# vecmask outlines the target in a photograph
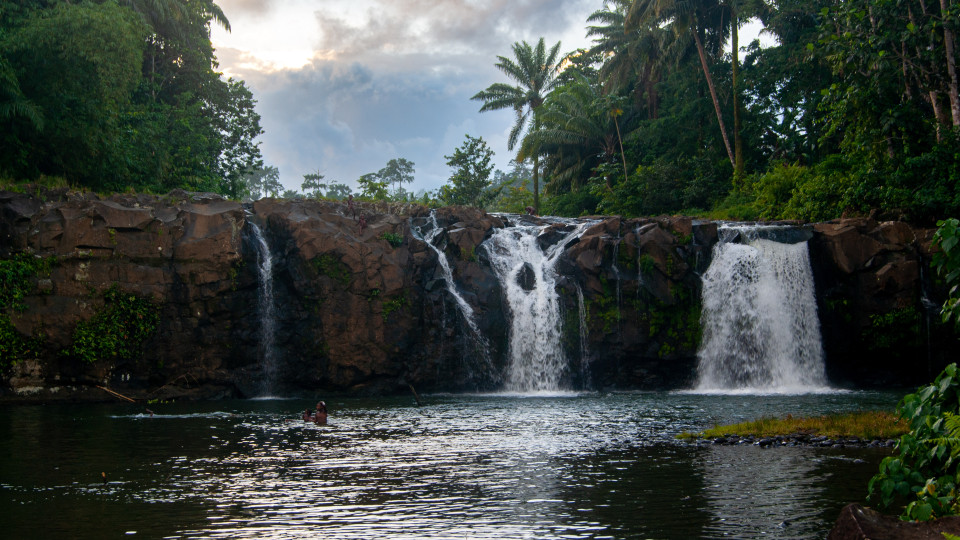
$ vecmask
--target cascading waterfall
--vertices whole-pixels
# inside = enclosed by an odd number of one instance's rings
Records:
[[[622,239],[618,228],[617,239],[613,249],[613,258],[611,263],[611,267],[613,271],[616,290],[617,314],[617,335],[621,336],[621,305],[622,301],[621,286],[621,278],[618,266],[619,254],[619,250]]]
[[[826,383],[822,348],[807,241],[790,244],[759,238],[754,229],[740,227],[737,231],[721,231],[721,242],[714,247],[713,260],[703,277],[702,343],[698,354],[699,362],[697,391],[810,392],[825,389]],[[734,243],[722,239],[735,235],[750,241],[746,244]]]
[[[510,310],[510,334],[509,357],[505,390],[517,392],[554,391],[560,389],[560,383],[569,368],[562,346],[560,301],[555,288],[557,276],[554,267],[564,248],[574,239],[579,237],[592,222],[581,223],[565,220],[551,220],[551,223],[562,223],[570,229],[555,243],[542,250],[538,238],[550,225],[516,225],[496,230],[492,236],[481,245],[488,253],[491,264],[499,279]]]
[[[273,390],[277,369],[274,346],[276,319],[276,308],[273,289],[273,259],[269,245],[261,230],[255,223],[248,221],[250,227],[256,241],[257,248],[257,264],[259,281],[258,298],[259,330],[259,354],[263,376],[261,380],[261,395],[270,396]]]
[[[588,376],[589,354],[588,342],[589,336],[589,329],[587,323],[587,316],[584,297],[581,285],[577,284],[578,309],[579,323],[580,355],[580,374],[582,383],[585,388],[589,386]]]
[[[411,231],[415,237],[425,243],[435,252],[442,271],[447,290],[454,299],[461,317],[470,330],[475,351],[483,365],[483,369],[490,374],[495,373],[489,351],[489,344],[481,333],[475,320],[473,308],[463,297],[457,288],[453,278],[453,272],[446,255],[444,251],[433,243],[444,230],[437,223],[435,211],[431,211],[427,222],[419,226],[411,225]]]

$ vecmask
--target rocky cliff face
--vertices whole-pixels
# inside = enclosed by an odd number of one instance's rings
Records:
[[[210,195],[174,192],[165,196],[117,195],[108,198],[42,188],[32,195],[0,192],[0,309],[0,397],[7,399],[94,399],[111,397],[99,386],[139,398],[256,396],[268,390],[280,394],[338,391],[360,393],[401,392],[411,385],[422,391],[494,390],[501,385],[509,353],[509,317],[502,286],[492,268],[487,241],[495,231],[516,222],[549,225],[538,217],[494,216],[469,208],[428,209],[421,206],[330,202],[264,200],[245,206]],[[707,267],[718,226],[682,218],[633,219],[595,218],[579,238],[568,243],[555,266],[562,318],[562,352],[572,366],[563,382],[576,388],[666,388],[689,384],[695,372],[700,312],[700,273]],[[934,296],[926,274],[930,231],[916,231],[901,223],[879,223],[864,220],[817,224],[811,245],[830,375],[848,383],[886,383],[915,372],[912,357],[926,356],[932,370],[938,369],[950,338],[931,330],[931,342],[923,340],[928,312],[921,299]],[[271,355],[278,360],[275,369],[265,369],[259,264],[262,248],[249,223],[256,223],[272,255],[274,316]],[[545,246],[562,238],[564,224],[553,224],[537,240]],[[907,332],[911,362],[903,362],[904,339],[889,339],[893,330]],[[471,325],[453,292],[469,307]],[[444,256],[452,283],[438,258]]]

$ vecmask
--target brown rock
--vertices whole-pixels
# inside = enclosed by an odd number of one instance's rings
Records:
[[[854,503],[843,508],[833,528],[827,536],[827,540],[944,540],[943,532],[960,536],[960,517],[949,517],[931,521],[918,523],[901,521],[895,517],[882,515],[876,511]]]

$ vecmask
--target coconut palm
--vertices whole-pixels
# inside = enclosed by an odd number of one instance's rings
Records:
[[[545,164],[550,176],[548,190],[554,193],[577,189],[583,180],[587,179],[597,167],[604,163],[615,163],[617,153],[623,154],[617,117],[622,114],[617,96],[602,94],[599,83],[592,82],[582,75],[575,74],[572,80],[548,96],[539,112],[540,128],[524,137],[519,152],[520,156],[543,154],[547,156]],[[625,178],[627,173],[625,160],[623,162]]]
[[[538,126],[537,112],[546,97],[556,84],[556,76],[558,71],[559,41],[547,51],[542,37],[535,47],[524,41],[513,43],[514,60],[500,55],[496,67],[516,82],[516,87],[506,83],[495,83],[475,95],[471,99],[483,102],[480,112],[512,108],[516,113],[516,121],[509,135],[507,148],[512,151],[524,134],[529,130],[536,130]],[[534,209],[539,214],[539,153],[535,152],[531,155],[533,163],[533,179]]]
[[[587,28],[587,35],[593,38],[594,44],[588,53],[605,58],[599,73],[606,92],[620,91],[633,86],[633,91],[638,101],[645,98],[648,119],[658,118],[658,101],[657,85],[662,79],[665,57],[678,56],[669,49],[677,42],[670,39],[672,32],[654,25],[637,28],[627,31],[625,27],[626,15],[633,0],[614,0],[611,6],[607,5],[589,16],[587,21],[594,24]]]
[[[709,26],[716,31],[708,37],[725,36],[730,23],[730,17],[725,12],[722,5],[715,0],[633,0],[626,15],[625,26],[628,30],[643,26],[665,26],[670,28],[677,37],[686,36],[693,38],[715,110],[723,142],[731,165],[736,169],[737,163],[724,122],[713,78],[710,72],[706,49],[702,35],[706,35],[707,19],[719,16],[719,24]]]

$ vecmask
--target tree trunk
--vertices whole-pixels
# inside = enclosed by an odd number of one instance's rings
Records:
[[[731,3],[731,31],[732,53],[732,81],[734,128],[735,162],[734,165],[735,177],[741,177],[744,173],[744,165],[741,118],[739,91],[738,89],[739,73],[738,28],[738,17],[732,1]]]
[[[533,158],[533,179],[534,212],[536,215],[540,215],[539,198],[539,157],[538,153],[534,153]]]
[[[950,25],[946,19],[948,11],[947,6],[947,0],[940,0],[941,11],[943,16],[944,38],[944,43],[946,51],[947,67],[950,79],[949,86],[949,96],[953,125],[956,127],[960,126],[960,92],[958,92],[958,79],[956,67],[956,61],[954,53],[954,37]]]
[[[947,120],[940,106],[939,99],[937,92],[933,90],[929,90],[929,98],[936,120],[936,139],[938,143],[942,141],[942,126],[947,125]]]
[[[625,154],[623,149],[622,140],[619,128],[619,125],[616,116],[614,118],[620,150],[621,155],[622,159],[625,178],[625,182],[628,181],[627,167],[625,158]]]
[[[731,165],[736,169],[736,163],[722,115],[714,84],[710,74],[704,48],[697,29],[692,32],[694,37],[702,67],[715,109],[722,137]]]

